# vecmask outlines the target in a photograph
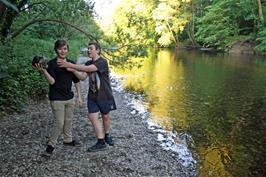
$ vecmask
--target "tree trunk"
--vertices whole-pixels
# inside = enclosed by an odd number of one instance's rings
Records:
[[[11,27],[15,19],[19,14],[20,13],[20,9],[27,4],[28,0],[20,0],[22,1],[14,0],[10,0],[9,3],[10,3],[9,6],[6,7],[6,5],[4,3],[0,2],[0,21],[1,19],[0,28],[1,32],[0,37],[1,41],[4,41],[11,33]]]
[[[190,21],[188,25],[188,32],[187,30],[189,38],[192,43],[192,45],[197,47],[200,46],[197,42],[195,38],[195,34],[194,31],[195,27],[194,23],[195,17],[195,10],[192,0],[190,5],[191,9],[191,17]]]
[[[263,13],[262,4],[261,0],[257,0],[259,13],[259,17],[261,22],[264,22],[264,18]]]
[[[168,29],[171,33],[174,41],[175,42],[175,46],[178,46],[178,39],[176,35],[172,29],[171,28],[168,22],[166,21]]]
[[[4,13],[2,17],[1,15],[2,20],[1,18],[1,24],[0,28],[1,31],[0,38],[2,42],[11,32],[11,27],[15,18],[18,14],[18,11],[16,11],[12,8],[7,8]],[[14,7],[15,8],[16,8],[17,0],[11,0],[10,2]],[[4,3],[3,5],[5,6]]]
[[[16,12],[12,9],[7,9],[7,11],[4,19],[3,22],[1,29],[1,33],[4,38],[5,38],[9,35],[11,31],[11,27],[16,16],[17,16],[17,12]]]
[[[6,10],[6,9],[5,5],[1,2],[0,3],[0,21],[2,21],[2,17],[3,17]]]

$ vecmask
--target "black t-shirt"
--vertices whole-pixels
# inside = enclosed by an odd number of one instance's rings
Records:
[[[96,66],[97,70],[96,72],[92,72],[88,74],[89,78],[89,85],[88,98],[96,100],[100,102],[105,101],[114,100],[110,83],[109,73],[109,69],[108,65],[107,60],[101,57],[95,61],[91,60],[85,63],[85,65],[90,65],[92,64]],[[100,87],[101,88],[97,89],[97,81],[96,75],[98,75],[100,83],[101,84],[98,83]]]
[[[75,83],[79,82],[79,80],[73,73],[68,71],[64,68],[60,68],[57,64],[56,61],[57,59],[56,58],[51,60],[48,63],[48,68],[47,70],[50,75],[55,79],[55,83],[53,85],[49,85],[49,99],[54,101],[55,100],[62,101],[72,99],[74,96],[74,94],[71,88],[72,88],[72,81]],[[67,59],[68,62],[75,63],[70,60]]]

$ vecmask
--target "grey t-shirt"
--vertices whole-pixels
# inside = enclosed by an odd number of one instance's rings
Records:
[[[88,74],[89,78],[89,86],[88,99],[92,99],[99,102],[114,100],[110,83],[109,73],[109,69],[108,65],[107,60],[101,57],[95,61],[91,60],[85,63],[85,65],[90,65],[92,64],[96,66],[97,70],[98,71],[94,72]],[[97,80],[96,75],[98,75],[100,83],[98,83],[97,84]],[[98,88],[99,85],[99,90]]]

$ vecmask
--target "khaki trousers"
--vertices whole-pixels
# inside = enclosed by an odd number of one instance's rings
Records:
[[[54,117],[52,130],[48,143],[48,145],[56,146],[58,138],[60,135],[63,128],[64,138],[64,142],[71,142],[72,140],[72,125],[74,106],[74,99],[69,99],[71,100],[61,101],[50,101],[51,106]]]

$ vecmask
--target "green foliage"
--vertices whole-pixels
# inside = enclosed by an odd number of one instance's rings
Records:
[[[178,41],[178,37],[183,31],[186,25],[189,21],[190,15],[191,17],[190,13],[187,9],[189,6],[190,0],[181,1],[177,0],[161,0],[157,7],[154,9],[153,14],[153,18],[156,22],[156,26],[155,30],[160,36],[158,43],[163,46],[168,46],[174,42],[177,46]]]
[[[152,12],[156,3],[150,1],[144,0],[125,0],[120,6],[116,12],[114,16],[114,23],[112,27],[112,34],[113,34],[112,38],[113,44],[117,44],[119,51],[113,54],[112,61],[111,59],[111,64],[119,65],[132,64],[128,59],[130,56],[137,57],[144,56],[148,54],[146,48],[150,47],[155,45],[156,36],[155,31],[155,24],[152,18]]]
[[[25,101],[28,95],[32,96],[33,98],[36,96],[44,96],[47,92],[47,84],[43,80],[42,76],[35,70],[31,67],[31,61],[34,55],[39,55],[50,56],[47,54],[51,53],[52,46],[49,42],[38,39],[31,39],[27,36],[25,36],[16,41],[13,41],[9,43],[5,46],[5,50],[1,50],[1,62],[6,64],[5,72],[7,72],[8,76],[2,80],[1,84],[0,105],[0,111],[13,111],[11,110],[19,111],[25,103]]]
[[[225,46],[238,36],[243,35],[252,36],[252,34],[255,30],[256,26],[256,21],[258,20],[257,9],[256,1],[242,0],[218,0],[206,8],[206,12],[204,16],[197,19],[197,31],[196,36],[198,41],[205,46],[210,47],[214,47],[220,49],[224,49]]]
[[[178,45],[179,42],[187,41],[188,37],[194,46],[199,44],[205,47],[210,47],[224,50],[225,46],[231,43],[235,40],[247,39],[254,40],[256,39],[257,32],[262,31],[261,27],[263,16],[266,12],[265,7],[266,3],[262,1],[238,0],[159,0],[155,1],[139,0],[135,1],[131,0],[124,0],[118,9],[114,18],[114,30],[111,32],[115,35],[114,42],[125,45],[130,46],[130,49],[135,48],[135,45],[142,46],[141,49],[145,49],[145,45],[148,44],[147,41],[154,46],[158,44],[161,46],[168,47],[173,45]],[[262,13],[259,14],[259,2],[262,2]],[[143,12],[143,7],[147,8]],[[259,38],[259,42],[264,39]],[[136,41],[141,41],[141,43],[135,42]],[[259,36],[263,36],[261,32]],[[261,45],[257,48],[261,49]]]
[[[81,33],[67,26],[57,23],[34,23],[27,27],[17,38],[13,39],[8,38],[1,43],[0,48],[0,62],[5,64],[0,65],[0,87],[1,91],[0,96],[0,112],[19,111],[25,104],[27,97],[30,97],[38,99],[48,93],[48,85],[42,74],[41,74],[31,66],[31,60],[36,55],[41,55],[50,59],[55,58],[54,45],[55,40],[59,38],[64,38],[70,43],[70,50],[68,58],[75,61],[80,53],[80,48],[86,46],[89,39],[87,38]],[[99,39],[103,34],[93,19],[93,5],[90,1],[76,0],[78,1],[64,0],[48,0],[44,1],[32,0],[27,5],[27,9],[16,14],[16,18],[12,18],[9,24],[11,24],[11,34],[21,29],[25,25],[37,19],[54,19],[63,21],[80,28],[86,32]],[[2,19],[6,20],[10,20],[7,16],[2,16]],[[5,23],[0,23],[1,28],[5,27]],[[16,5],[23,1],[17,1],[12,5]]]
[[[91,1],[86,2],[82,0],[70,1],[72,0],[64,0],[60,1],[56,0],[48,0],[41,2],[37,0],[32,0],[29,5],[31,6],[28,12],[22,13],[17,17],[16,22],[13,26],[13,31],[17,30],[22,26],[31,21],[37,19],[53,19],[67,22],[82,29],[86,29],[87,26],[93,22],[88,23],[88,20],[92,19],[92,12],[93,14],[92,8],[93,6],[89,2]],[[74,29],[65,26],[65,25],[57,23],[48,23],[41,23],[35,24],[27,28],[27,33],[43,39],[52,37],[57,38],[75,38],[80,37],[78,38],[85,37],[80,34],[75,32]]]
[[[230,6],[227,1],[221,1],[207,8],[208,11],[205,16],[199,19],[198,20],[198,30],[196,34],[197,40],[201,43],[208,47],[210,46],[213,47],[222,48],[226,45],[227,41],[226,40],[231,36],[237,35],[238,31],[237,26],[234,19],[227,15],[226,14],[230,8]]]
[[[257,41],[258,42],[260,43],[256,46],[257,51],[258,50],[264,52],[266,52],[266,27],[265,27],[263,28],[262,29],[258,34]]]

